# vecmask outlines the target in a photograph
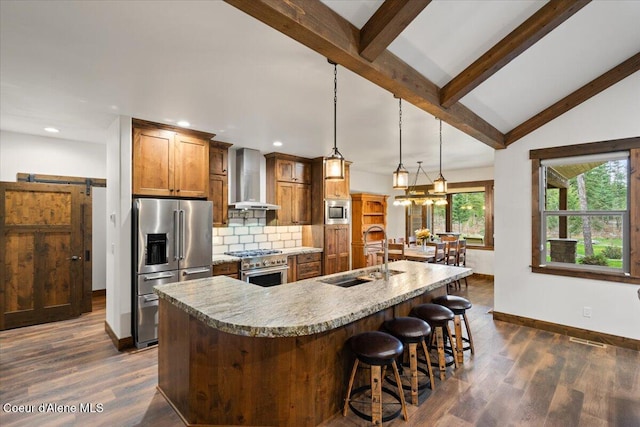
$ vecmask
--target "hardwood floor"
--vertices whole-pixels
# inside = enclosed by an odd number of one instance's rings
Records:
[[[469,298],[475,306],[468,312],[477,353],[472,358],[466,351],[464,365],[456,370],[450,370],[445,381],[436,380],[436,391],[422,398],[420,407],[409,407],[409,422],[398,419],[384,424],[390,426],[562,426],[606,426],[625,427],[640,426],[640,352],[612,346],[600,348],[572,342],[565,336],[493,320],[490,312],[493,299],[493,282],[482,278],[470,278],[468,288],[455,292]],[[180,426],[184,424],[157,390],[157,348],[117,352],[104,330],[105,302],[104,297],[94,300],[95,311],[72,320],[0,332],[0,426]],[[347,417],[337,416],[325,423],[322,427],[345,427],[368,426],[367,422],[350,413]],[[76,412],[38,412],[41,403],[76,406]],[[6,404],[13,405],[16,411],[18,405],[33,405],[33,413],[7,412]],[[78,412],[89,402],[95,412]]]

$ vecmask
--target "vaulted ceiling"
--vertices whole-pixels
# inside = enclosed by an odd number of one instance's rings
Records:
[[[140,1],[65,2],[55,1],[0,2],[1,129],[41,135],[46,125],[61,128],[59,138],[104,143],[106,128],[118,113],[165,123],[187,118],[195,129],[216,133],[218,139],[265,151],[281,151],[312,157],[329,154],[333,141],[333,68],[326,60],[338,62],[338,147],[360,169],[389,174],[398,163],[398,96],[404,99],[402,123],[404,165],[412,171],[416,160],[423,160],[428,171],[438,169],[438,117],[444,119],[443,169],[491,166],[494,149],[502,149],[640,69],[640,1],[566,1],[292,0],[233,0],[204,2]],[[271,146],[276,139],[284,142],[281,148]]]

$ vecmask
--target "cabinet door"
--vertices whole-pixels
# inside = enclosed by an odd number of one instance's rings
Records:
[[[223,226],[227,224],[228,204],[228,177],[225,175],[210,174],[209,179],[209,195],[208,200],[213,201],[213,226]]]
[[[214,147],[210,147],[209,160],[210,158],[210,174],[227,175],[228,159],[228,150],[226,147],[225,149]]]
[[[209,168],[209,145],[208,141],[184,135],[177,134],[175,142],[175,177],[176,195],[180,197],[196,197],[205,198],[208,194]]]
[[[349,169],[348,165],[345,165],[345,180],[325,180],[325,198],[330,199],[346,199],[350,198],[349,180]]]
[[[325,267],[324,274],[326,275],[349,270],[349,230],[347,225],[336,225],[334,226],[326,226],[325,229],[325,247],[324,245]]]
[[[276,187],[276,202],[281,208],[276,211],[277,219],[277,225],[293,225],[293,212],[296,207],[295,200],[295,195],[294,184],[291,183],[279,182]]]
[[[311,182],[311,165],[303,162],[295,162],[294,167],[294,179],[296,182],[310,184]]]
[[[134,128],[133,133],[133,193],[137,195],[162,196],[174,196],[174,177],[173,173],[174,163],[174,156],[173,143],[175,133],[170,131]]]
[[[293,214],[293,223],[296,225],[306,225],[311,224],[311,189],[309,184],[294,184],[294,200],[295,206]]]
[[[294,182],[295,170],[295,162],[291,160],[277,159],[276,162],[276,180],[281,181],[290,182]]]
[[[297,257],[295,256],[289,256],[287,259],[288,268],[287,275],[287,283],[290,283],[295,281],[298,280],[297,275]]]

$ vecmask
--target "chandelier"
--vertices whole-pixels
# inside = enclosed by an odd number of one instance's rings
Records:
[[[405,194],[395,196],[393,204],[395,206],[408,206],[412,204],[421,205],[446,205],[447,203],[446,195],[438,195],[432,194],[427,191],[418,188],[418,179],[421,173],[426,177],[428,184],[432,184],[432,182],[422,167],[422,161],[418,161],[418,166],[413,183],[406,191]]]

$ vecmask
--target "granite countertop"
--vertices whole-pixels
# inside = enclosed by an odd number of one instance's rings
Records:
[[[236,335],[263,337],[285,337],[311,335],[339,327],[445,285],[450,282],[472,274],[472,270],[468,268],[408,261],[397,261],[389,264],[390,269],[403,272],[391,276],[388,282],[379,279],[348,288],[331,285],[319,281],[347,274],[346,272],[289,283],[273,287],[265,288],[225,276],[219,276],[156,286],[154,290],[156,294],[212,327]],[[349,272],[358,276],[366,275],[377,268],[372,267]]]
[[[292,256],[302,254],[323,252],[323,248],[307,247],[296,247],[294,248],[285,248],[281,249],[283,254]],[[241,258],[233,256],[222,254],[214,254],[212,257],[212,265],[216,265],[231,262],[237,262],[241,260]]]

